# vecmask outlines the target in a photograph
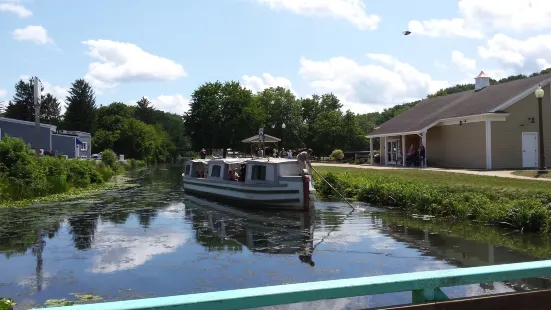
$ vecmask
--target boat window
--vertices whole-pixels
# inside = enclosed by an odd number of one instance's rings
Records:
[[[266,166],[258,165],[253,165],[252,167],[251,180],[266,180]]]
[[[186,165],[185,170],[185,175],[190,175],[191,167],[191,165]]]
[[[212,168],[211,173],[211,177],[220,177],[221,167],[220,165],[213,165]]]

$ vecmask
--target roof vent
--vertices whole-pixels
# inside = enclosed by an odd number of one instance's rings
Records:
[[[481,71],[479,75],[475,77],[475,91],[478,91],[486,87],[490,86],[490,77],[487,75],[482,71]]]

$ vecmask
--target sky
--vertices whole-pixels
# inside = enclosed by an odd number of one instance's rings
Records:
[[[346,108],[358,113],[378,111],[391,106],[423,98],[439,89],[459,83],[472,83],[475,76],[482,70],[495,79],[521,73],[528,74],[551,66],[551,1],[530,0],[416,0],[160,0],[101,0],[87,1],[53,0],[0,0],[0,99],[6,102],[12,98],[17,80],[31,76],[39,77],[45,89],[63,102],[73,80],[85,78],[95,88],[97,105],[107,105],[113,102],[132,104],[143,96],[149,98],[157,109],[181,114],[188,110],[192,91],[205,82],[235,80],[255,92],[274,86],[288,87],[299,97],[331,92],[338,96]],[[411,35],[403,36],[405,30],[412,31]]]

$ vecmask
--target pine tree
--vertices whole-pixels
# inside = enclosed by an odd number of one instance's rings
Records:
[[[69,95],[66,99],[66,111],[64,115],[63,126],[66,130],[73,130],[93,133],[95,129],[96,111],[95,94],[90,84],[82,79],[77,79],[72,85],[69,91]]]
[[[42,123],[50,124],[58,126],[60,122],[60,103],[57,98],[48,93],[48,94],[42,96],[40,107],[41,105],[40,112],[40,118]]]
[[[6,109],[5,113],[5,117],[21,120],[28,121],[34,121],[34,117],[33,84],[34,84],[32,79],[29,79],[29,81],[25,82],[21,79],[15,86],[15,94],[13,98],[9,103]]]
[[[137,103],[137,106],[135,114],[136,118],[141,121],[147,124],[153,124],[154,122],[154,109],[151,103],[146,97],[142,97]]]

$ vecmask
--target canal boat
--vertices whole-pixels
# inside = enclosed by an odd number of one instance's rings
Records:
[[[186,192],[209,199],[221,201],[228,203],[234,203],[240,206],[257,208],[272,207],[286,209],[309,209],[313,206],[315,198],[315,191],[311,174],[307,169],[302,169],[297,159],[269,158],[225,158],[221,159],[199,160],[190,160],[186,163],[183,178],[183,187]]]

